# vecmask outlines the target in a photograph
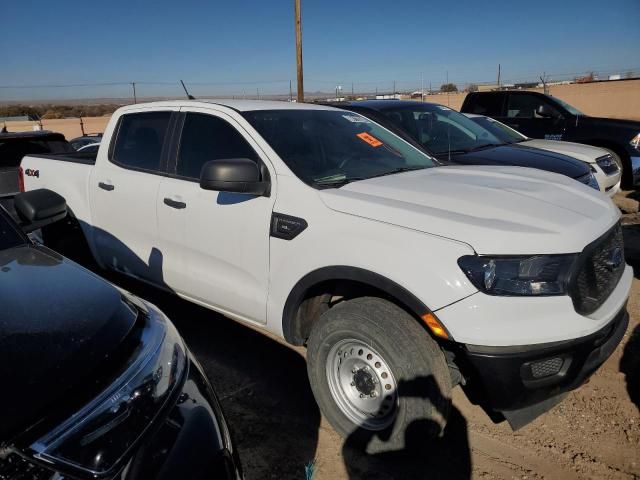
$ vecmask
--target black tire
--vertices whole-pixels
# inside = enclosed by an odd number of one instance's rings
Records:
[[[430,440],[443,434],[450,407],[451,378],[443,352],[438,345],[414,318],[401,308],[386,300],[374,297],[362,297],[340,303],[323,314],[315,324],[309,337],[307,357],[309,379],[317,402],[323,414],[338,432],[347,439],[347,443],[370,454],[406,450],[422,450]],[[340,364],[349,352],[331,353],[333,347],[344,344],[349,339],[354,339],[368,346],[382,357],[397,385],[397,397],[395,417],[388,426],[373,428],[357,423],[350,417],[332,392],[330,376],[332,372],[330,354]]]

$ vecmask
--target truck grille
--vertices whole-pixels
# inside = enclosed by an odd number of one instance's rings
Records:
[[[10,453],[6,458],[0,458],[0,480],[52,480],[56,474],[55,472],[49,470],[36,465],[14,453]],[[57,478],[62,478],[58,476]]]
[[[624,270],[624,249],[621,225],[619,223],[606,234],[585,248],[579,258],[571,283],[571,295],[576,311],[582,315],[592,313],[604,303],[616,286]]]
[[[596,162],[605,174],[609,176],[618,173],[619,169],[618,165],[614,159],[611,155],[606,155],[596,159]]]

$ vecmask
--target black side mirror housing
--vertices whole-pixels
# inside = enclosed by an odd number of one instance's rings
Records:
[[[559,114],[550,107],[548,105],[542,104],[538,106],[536,110],[536,114],[542,117],[547,118],[559,118]]]
[[[48,189],[39,189],[17,194],[14,198],[14,207],[21,221],[20,225],[23,231],[28,233],[65,218],[67,214],[67,209],[66,200],[60,195]]]
[[[270,182],[262,177],[260,168],[255,161],[245,158],[234,158],[232,159],[226,159],[212,160],[204,164],[201,171],[200,182],[200,188],[207,190],[213,190],[223,192],[229,192],[263,196],[269,196],[270,188]]]

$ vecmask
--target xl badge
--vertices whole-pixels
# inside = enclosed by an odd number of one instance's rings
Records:
[[[616,270],[621,266],[623,262],[623,258],[622,249],[617,246],[611,253],[611,257],[606,263],[607,267],[611,270]]]

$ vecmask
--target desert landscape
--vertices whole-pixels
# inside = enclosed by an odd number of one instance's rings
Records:
[[[553,85],[549,87],[550,94],[561,99],[577,108],[587,115],[612,118],[640,120],[640,79],[561,85]],[[64,118],[62,119],[42,119],[42,125],[44,129],[62,133],[68,140],[82,135],[82,129],[79,118]],[[454,93],[433,95],[425,95],[425,101],[447,105],[459,111],[467,92]],[[82,118],[85,133],[100,133],[104,131],[110,116]],[[38,123],[33,121],[6,121],[6,127],[8,131],[28,131],[39,127]],[[541,88],[530,90],[542,92]]]

